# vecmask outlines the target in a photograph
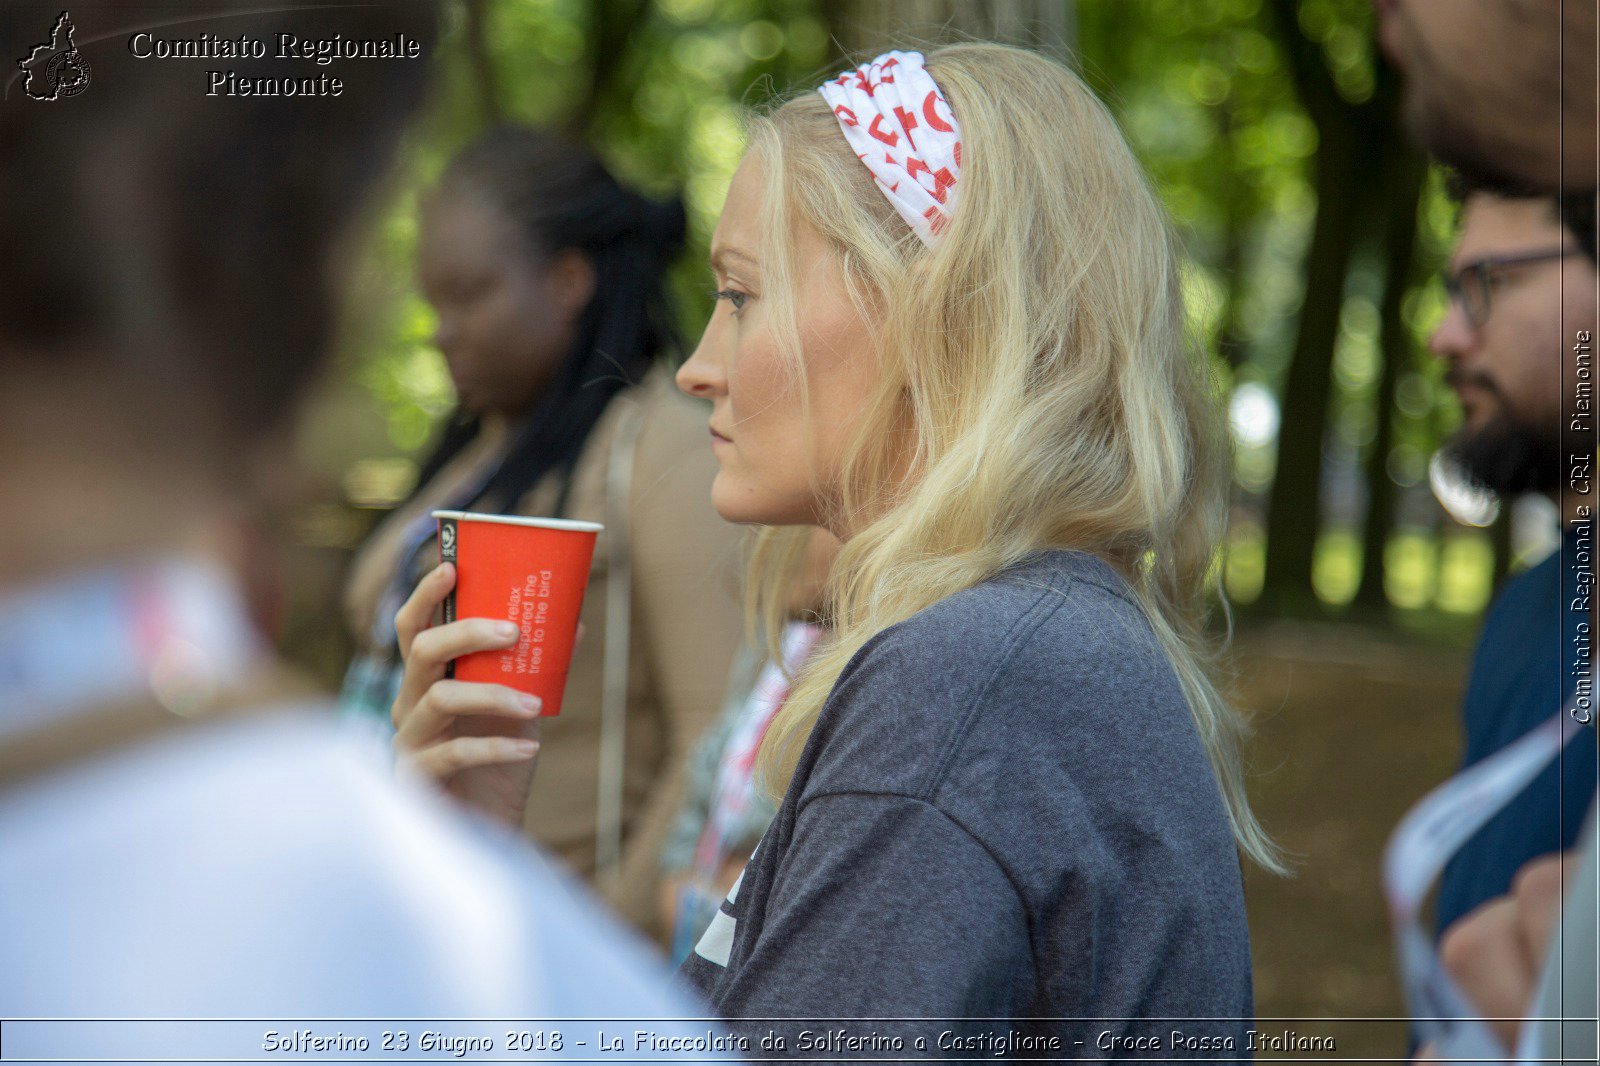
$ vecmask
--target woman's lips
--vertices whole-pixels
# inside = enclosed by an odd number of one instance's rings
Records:
[[[722,443],[731,443],[731,439],[720,433],[712,427],[709,432],[712,438],[713,444]]]

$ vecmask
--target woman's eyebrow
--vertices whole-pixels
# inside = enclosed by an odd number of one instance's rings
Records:
[[[711,251],[710,258],[710,263],[713,269],[724,272],[731,262],[739,262],[753,269],[758,265],[754,257],[736,248],[725,246],[718,246]]]

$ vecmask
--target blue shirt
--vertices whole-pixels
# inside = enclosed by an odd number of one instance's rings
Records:
[[[1475,651],[1463,706],[1464,766],[1470,766],[1504,748],[1559,711],[1575,687],[1574,664],[1582,659],[1579,624],[1589,618],[1586,604],[1573,611],[1578,573],[1593,561],[1594,525],[1569,529],[1558,552],[1507,583],[1490,611]],[[1561,756],[1461,848],[1441,877],[1436,920],[1437,933],[1486,900],[1507,893],[1517,869],[1533,858],[1573,846],[1596,790],[1597,773],[1594,734],[1586,731],[1566,747]]]

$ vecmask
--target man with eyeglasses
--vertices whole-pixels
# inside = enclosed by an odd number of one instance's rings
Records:
[[[1591,0],[1375,0],[1379,44],[1404,75],[1406,124],[1419,145],[1480,187],[1550,199],[1471,197],[1451,277],[1452,308],[1433,341],[1462,400],[1466,420],[1452,447],[1457,459],[1509,494],[1549,490],[1594,461],[1595,420],[1564,419],[1562,387],[1577,386],[1578,348],[1595,330],[1596,188],[1600,181],[1600,140],[1595,136],[1600,68],[1600,7]],[[1600,949],[1600,818],[1591,802],[1586,821],[1570,815],[1570,781],[1539,780],[1474,839],[1446,872],[1438,908],[1441,961],[1479,1018],[1499,1019],[1494,1034],[1509,1052],[1549,1060],[1595,1061]],[[1563,675],[1551,673],[1569,612],[1559,593],[1593,570],[1593,518],[1583,559],[1570,529],[1558,554],[1507,585],[1486,622],[1467,695],[1468,762],[1478,759],[1535,722],[1559,714]],[[1558,846],[1543,841],[1554,832],[1565,845],[1581,823],[1578,847],[1530,862],[1509,879],[1500,871],[1517,824],[1530,825],[1538,844],[1519,843],[1512,849],[1531,855]],[[1468,872],[1492,868],[1503,888],[1464,916],[1449,920],[1485,887]],[[1590,724],[1558,765],[1578,755],[1592,781],[1596,740]],[[1541,661],[1544,680],[1537,691],[1517,687],[1516,663]],[[1525,823],[1527,802],[1543,803],[1543,819]],[[1591,485],[1579,482],[1578,502],[1595,500]],[[1592,648],[1593,615],[1591,622],[1578,656]],[[1523,1016],[1543,1019],[1525,1026],[1507,1020]],[[1553,227],[1555,203],[1566,227]],[[1563,904],[1562,877],[1573,883]]]
[[[1529,491],[1555,495],[1562,473],[1561,425],[1576,396],[1577,376],[1563,372],[1563,356],[1580,330],[1594,328],[1596,271],[1561,220],[1554,198],[1513,198],[1479,190],[1466,197],[1461,218],[1461,236],[1444,282],[1450,298],[1449,310],[1431,337],[1430,348],[1448,364],[1446,379],[1461,401],[1464,422],[1446,449],[1470,478],[1507,501]]]
[[[1596,263],[1578,243],[1555,195],[1520,198],[1477,189],[1464,197],[1459,242],[1445,275],[1449,309],[1430,339],[1430,347],[1447,365],[1446,379],[1461,401],[1463,422],[1444,450],[1465,475],[1509,503],[1522,493],[1544,493],[1564,506],[1561,548],[1505,584],[1488,615],[1474,657],[1463,706],[1466,765],[1471,766],[1502,750],[1549,719],[1573,692],[1572,649],[1588,640],[1579,625],[1590,613],[1566,610],[1579,553],[1594,550],[1592,497],[1560,492],[1569,442],[1561,438],[1583,391],[1593,387],[1575,372],[1574,342],[1593,334],[1598,308]],[[1443,964],[1470,994],[1496,993],[1515,971],[1510,954],[1522,942],[1503,934],[1511,893],[1559,899],[1559,881],[1544,862],[1519,875],[1532,859],[1574,847],[1595,794],[1597,775],[1594,743],[1575,742],[1461,848],[1441,877],[1435,917]],[[1511,996],[1502,1010],[1479,1005],[1485,1016],[1521,1014],[1525,1000]],[[1546,933],[1554,922],[1553,908],[1524,909]],[[1517,1030],[1513,1020],[1489,1023],[1509,1048]],[[1537,958],[1532,958],[1524,984],[1538,973]]]

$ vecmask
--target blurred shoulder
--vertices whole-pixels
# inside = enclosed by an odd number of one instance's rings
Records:
[[[22,869],[53,871],[0,918],[0,940],[40,965],[27,989],[0,984],[9,1005],[129,1013],[345,1014],[461,1012],[598,1005],[566,1002],[578,989],[552,980],[561,958],[592,940],[594,968],[611,984],[649,999],[653,988],[643,953],[599,914],[582,892],[509,833],[458,812],[422,783],[388,769],[371,743],[334,728],[323,709],[287,709],[238,722],[205,726],[67,771],[7,794],[0,806],[0,882],[23,885]],[[251,966],[230,972],[218,961],[251,959]]]
[[[673,368],[658,360],[638,382],[619,391],[606,408],[586,442],[580,466],[598,486],[609,476],[610,461],[619,444],[632,449],[634,473],[651,473],[685,467],[708,481],[716,465],[709,446],[709,405],[684,394],[676,388]]]

